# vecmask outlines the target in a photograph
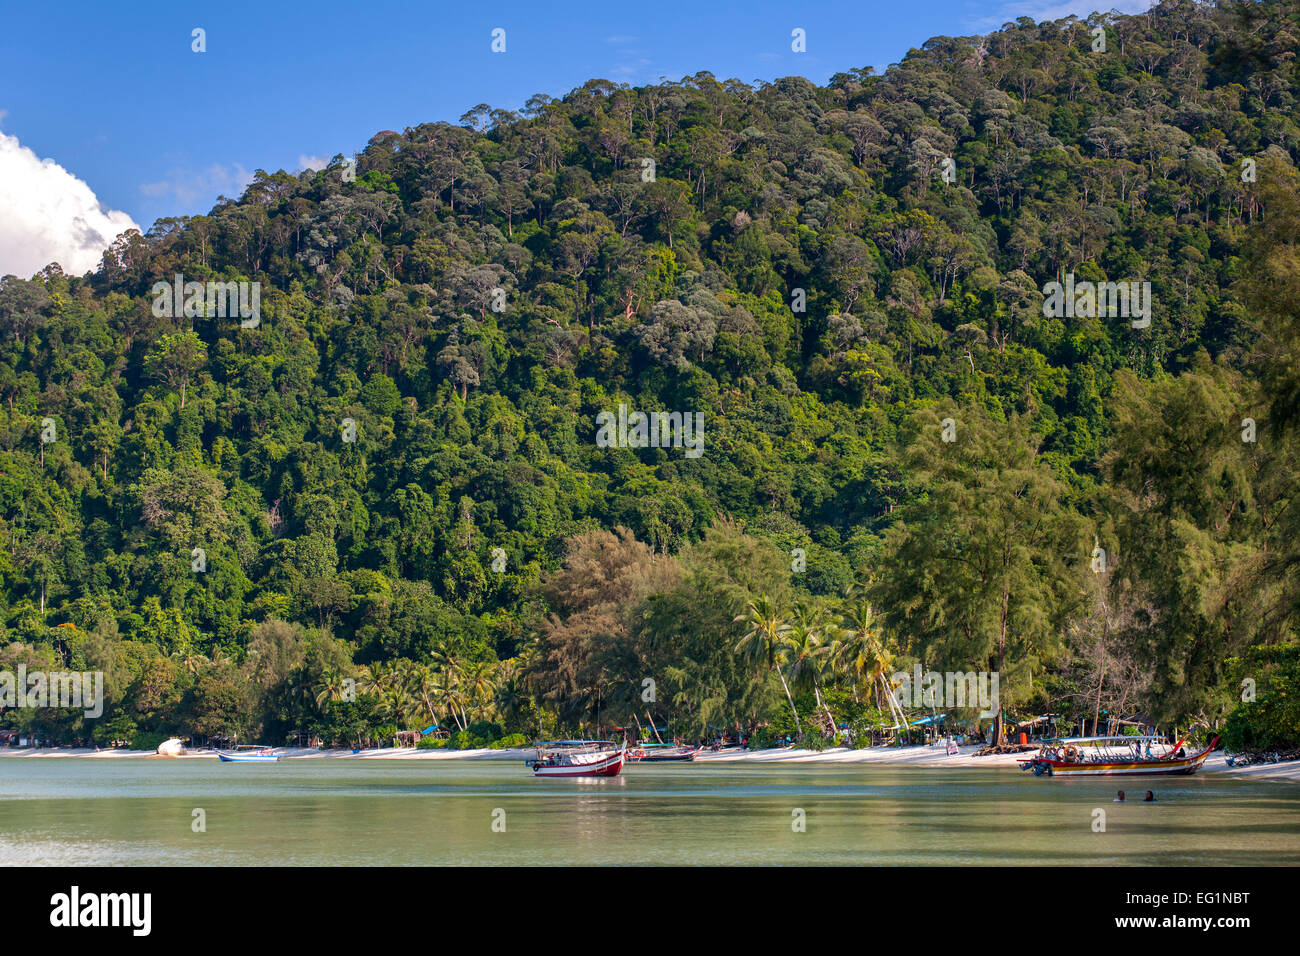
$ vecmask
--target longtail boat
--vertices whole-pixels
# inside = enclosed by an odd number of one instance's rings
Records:
[[[548,741],[535,744],[538,754],[537,758],[525,761],[525,765],[532,769],[535,777],[612,777],[620,774],[626,755],[626,743],[617,749],[609,741]]]
[[[638,745],[627,753],[627,760],[635,762],[649,762],[692,761],[701,748],[659,743],[644,743]]]
[[[1164,738],[1152,736],[1116,736],[1059,738],[1045,740],[1037,754],[1025,760],[1018,761],[1022,771],[1028,770],[1037,775],[1075,777],[1129,775],[1186,775],[1194,773],[1202,766],[1220,738],[1215,737],[1205,749],[1191,754],[1185,749],[1186,737],[1171,746],[1163,742]]]
[[[233,751],[216,751],[221,762],[279,762],[280,756],[276,755],[271,747],[263,745],[240,745]]]

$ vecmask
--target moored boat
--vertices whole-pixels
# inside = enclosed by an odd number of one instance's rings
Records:
[[[627,760],[635,762],[651,762],[692,761],[702,748],[659,743],[652,744],[642,743],[627,752]]]
[[[1202,766],[1218,742],[1217,736],[1201,751],[1192,754],[1185,749],[1186,737],[1171,746],[1158,737],[1117,736],[1060,738],[1045,740],[1038,753],[1028,759],[1019,761],[1022,770],[1030,770],[1036,775],[1075,777],[1098,776],[1186,775],[1194,773]]]
[[[607,741],[550,741],[536,743],[538,757],[524,762],[533,770],[535,777],[612,777],[620,774],[626,755],[626,743],[614,750],[614,745]]]
[[[278,761],[280,757],[274,753],[271,747],[263,745],[242,745],[237,747],[232,751],[217,751],[218,757],[223,762],[257,762],[261,763]]]

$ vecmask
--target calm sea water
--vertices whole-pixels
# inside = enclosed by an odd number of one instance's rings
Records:
[[[926,769],[811,765],[678,764],[633,766],[609,780],[535,780],[518,761],[287,760],[274,764],[222,764],[214,760],[0,758],[0,864],[41,865],[654,864],[1019,864],[1294,865],[1300,862],[1300,785],[1277,781],[1244,781],[1213,774],[1160,781],[1062,781],[1031,777],[1013,769]],[[1157,790],[1159,803],[1111,803],[1119,786],[1131,791]],[[1095,808],[1106,812],[1106,833],[1092,832]],[[193,832],[194,809],[205,810],[207,832]],[[804,832],[793,832],[798,810],[803,810]]]

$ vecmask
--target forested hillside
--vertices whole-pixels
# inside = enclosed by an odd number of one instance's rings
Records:
[[[519,115],[480,104],[460,119],[378,134],[355,159],[301,174],[260,172],[240,199],[118,239],[95,274],[4,277],[0,293],[0,666],[105,671],[110,707],[98,722],[57,711],[5,711],[0,720],[58,739],[307,732],[347,744],[437,722],[488,737],[664,719],[684,733],[876,720],[884,674],[903,667],[998,671],[1008,711],[1210,722],[1232,717],[1241,745],[1298,739],[1296,620],[1300,604],[1300,378],[1299,17],[1290,3],[1208,6],[1182,0],[1140,16],[1012,23],[983,38],[936,37],[884,73],[849,69],[822,88],[795,76],[756,87],[703,74],[635,89],[596,79],[558,99],[538,94]],[[630,411],[703,413],[703,450],[600,446],[596,415]],[[1069,281],[1151,283],[1150,325],[1118,316],[1044,315],[1045,285]],[[178,274],[186,282],[260,282],[257,321],[154,307]],[[1257,682],[1258,698],[1241,704],[1243,677]]]

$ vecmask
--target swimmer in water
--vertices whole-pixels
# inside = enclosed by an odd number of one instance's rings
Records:
[[[1145,797],[1143,802],[1156,802],[1156,797],[1152,791],[1148,790]]]
[[[1125,794],[1123,790],[1119,790],[1117,796],[1112,802],[1125,802]]]

